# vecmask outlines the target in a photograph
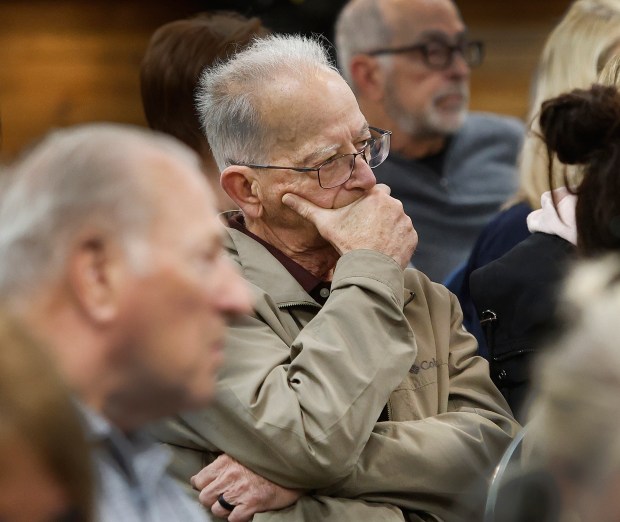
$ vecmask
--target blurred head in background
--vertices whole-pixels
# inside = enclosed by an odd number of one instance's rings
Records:
[[[140,75],[141,93],[145,116],[150,127],[173,135],[194,149],[202,157],[204,170],[216,194],[218,210],[236,208],[219,184],[219,171],[213,159],[210,148],[201,127],[194,104],[195,90],[201,73],[205,68],[228,58],[251,42],[254,37],[265,35],[269,33],[258,18],[247,18],[237,13],[226,11],[212,11],[198,14],[190,18],[174,21],[161,26],[152,36],[141,64]]]
[[[380,127],[392,130],[395,151],[405,147],[405,155],[424,156],[434,147],[434,152],[442,148],[447,137],[459,130],[465,121],[469,99],[469,80],[471,68],[480,64],[483,59],[481,42],[471,42],[456,5],[450,0],[352,0],[342,10],[336,24],[336,42],[339,67],[358,98],[362,111],[368,119]],[[417,142],[417,152],[406,154],[411,150]]]
[[[531,465],[536,469],[546,469],[556,487],[561,514],[559,520],[614,522],[620,519],[620,418],[620,351],[617,346],[620,335],[620,259],[614,255],[608,258],[585,262],[574,271],[566,287],[564,307],[564,329],[559,337],[535,365],[535,388],[537,393],[532,404],[530,422],[526,437],[536,456]]]
[[[215,211],[213,195],[199,168],[199,158],[191,149],[170,136],[144,129],[112,124],[91,124],[54,131],[9,168],[0,203],[0,293],[7,304],[47,344],[62,374],[74,392],[87,406],[124,432],[132,432],[148,422],[184,409],[206,405],[214,394],[215,372],[222,361],[222,344],[229,316],[250,311],[250,297],[244,281],[223,256],[222,228]]]

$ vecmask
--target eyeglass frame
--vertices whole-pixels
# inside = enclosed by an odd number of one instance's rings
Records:
[[[355,169],[356,161],[357,156],[361,156],[368,165],[368,161],[365,155],[366,151],[371,147],[372,143],[387,136],[392,136],[392,131],[381,129],[377,127],[370,126],[367,128],[380,134],[375,138],[369,138],[367,143],[362,150],[355,153],[351,153],[341,154],[330,158],[315,167],[294,167],[256,164],[228,161],[229,165],[235,165],[258,169],[292,170],[300,173],[311,172],[317,172],[317,176],[319,185],[322,189],[326,190],[339,187],[348,181],[352,176]],[[352,156],[351,169],[347,178],[336,186],[325,187],[321,184],[320,169],[327,164],[347,156]],[[386,156],[383,161],[388,157]],[[370,168],[374,168],[379,165]]]
[[[473,46],[477,47],[480,58],[479,62],[474,64],[466,62],[468,66],[473,68],[481,65],[484,59],[485,43],[480,40],[468,40],[457,44],[451,45],[444,42],[434,41],[433,44],[443,45],[448,52],[446,61],[444,65],[440,66],[432,64],[429,60],[429,53],[428,48],[431,42],[415,44],[394,48],[382,48],[375,50],[364,52],[365,55],[373,56],[387,54],[402,54],[414,51],[420,52],[424,63],[428,68],[435,70],[444,70],[450,67],[454,61],[454,55],[458,50],[464,59],[466,55],[464,51],[466,47]]]

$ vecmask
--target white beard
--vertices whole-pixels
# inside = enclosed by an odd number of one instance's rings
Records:
[[[421,113],[413,114],[407,111],[394,92],[388,87],[385,105],[385,109],[389,117],[395,121],[400,130],[411,136],[422,137],[434,137],[451,135],[458,131],[464,123],[468,111],[469,91],[467,84],[463,83],[448,87],[436,93]],[[455,94],[461,96],[463,100],[459,107],[452,110],[446,110],[438,107],[438,103],[443,97]]]

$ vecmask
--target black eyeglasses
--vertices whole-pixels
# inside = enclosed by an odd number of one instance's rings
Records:
[[[397,48],[387,48],[370,51],[364,54],[372,56],[386,54],[400,54],[414,52],[420,53],[426,66],[435,70],[442,70],[451,66],[453,62],[455,53],[459,52],[468,66],[472,68],[478,66],[482,63],[484,56],[484,43],[481,41],[466,41],[453,45],[438,41],[434,41],[428,43],[411,45]]]
[[[362,148],[355,153],[338,155],[327,160],[315,167],[291,167],[267,165],[262,165],[229,161],[229,165],[236,165],[259,169],[269,169],[292,170],[298,172],[317,172],[319,185],[324,189],[334,188],[343,184],[350,179],[354,171],[357,156],[361,156],[368,165],[372,168],[379,166],[389,155],[391,131],[369,126],[369,130],[376,135],[368,139]]]

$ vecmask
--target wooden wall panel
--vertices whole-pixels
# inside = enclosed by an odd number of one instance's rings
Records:
[[[0,107],[2,119],[3,142],[2,153],[4,159],[8,159],[51,127],[100,120],[144,124],[139,92],[138,72],[141,59],[149,38],[153,31],[164,22],[188,15],[199,10],[204,3],[179,0],[164,5],[160,2],[148,3],[135,0],[119,1],[88,0],[34,1],[30,0],[10,1],[0,1]]]
[[[138,67],[150,35],[162,23],[209,8],[209,1],[178,0],[166,2],[144,2],[140,0],[0,0],[0,113],[3,133],[2,158],[8,159],[51,127],[98,120],[144,124],[138,85]],[[487,42],[487,62],[472,76],[472,108],[523,116],[526,110],[530,79],[544,39],[568,4],[568,0],[523,0],[519,2],[507,2],[503,0],[459,0],[458,4],[473,34]]]
[[[548,35],[570,4],[570,0],[546,0],[542,1],[528,0],[517,2],[490,0],[457,0],[464,19],[470,28],[471,33],[486,42],[486,58],[484,64],[472,73],[472,93],[471,108],[479,110],[485,110],[525,117],[527,112],[531,80],[541,51]]]

